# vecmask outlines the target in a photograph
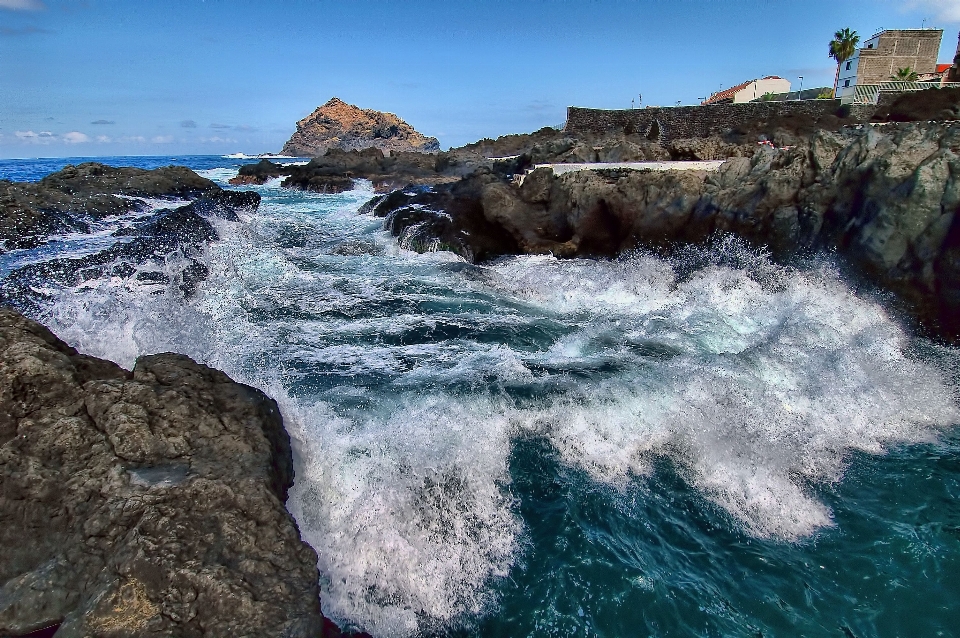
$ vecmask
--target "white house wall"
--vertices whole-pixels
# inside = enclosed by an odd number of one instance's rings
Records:
[[[762,80],[757,80],[735,94],[734,99],[734,103],[745,103],[753,101],[760,98],[767,93],[780,94],[790,92],[791,84],[789,80],[781,79],[766,79]]]

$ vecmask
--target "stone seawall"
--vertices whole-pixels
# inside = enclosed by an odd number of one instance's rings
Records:
[[[650,140],[665,143],[671,139],[702,138],[720,134],[735,126],[754,120],[795,115],[802,115],[816,118],[836,113],[841,107],[840,100],[805,100],[786,102],[757,102],[700,106],[667,107],[621,110],[606,110],[575,107],[568,107],[566,131],[573,134],[600,133],[615,131],[645,135]],[[851,106],[850,115],[862,121],[868,120],[877,107],[862,105]]]

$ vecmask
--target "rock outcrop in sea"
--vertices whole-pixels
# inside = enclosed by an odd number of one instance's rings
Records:
[[[271,178],[284,177],[281,186],[322,193],[344,192],[355,187],[354,180],[360,178],[371,181],[376,191],[385,192],[411,185],[433,185],[457,180],[459,176],[448,171],[449,165],[446,154],[429,154],[414,152],[396,152],[386,155],[378,148],[369,148],[361,150],[350,150],[330,149],[323,156],[315,158],[305,165],[288,165],[276,164],[265,159],[257,163],[240,167],[238,175],[229,182],[234,185],[263,184]]]
[[[321,157],[328,149],[353,150],[376,148],[386,152],[412,152],[429,153],[439,151],[438,139],[424,136],[396,115],[369,109],[362,109],[334,97],[305,118],[297,122],[297,129],[281,150],[282,154],[303,157]]]
[[[67,256],[17,268],[4,281],[0,294],[0,303],[22,308],[29,308],[47,283],[73,285],[108,274],[143,285],[174,284],[184,296],[192,295],[198,283],[208,276],[208,269],[198,258],[205,243],[219,238],[214,222],[218,219],[238,221],[238,211],[257,209],[261,197],[253,191],[227,191],[186,168],[173,166],[151,170],[109,167],[95,162],[75,166],[68,166],[36,183],[0,182],[0,188],[6,191],[0,211],[0,239],[6,249],[34,247],[48,241],[51,236],[67,233],[89,234],[121,217],[128,221],[111,233],[113,242],[101,250],[89,250],[83,257]],[[142,198],[170,200],[170,207],[157,208]],[[131,220],[130,213],[142,213]]]
[[[92,225],[105,218],[144,209],[142,198],[180,199],[190,200],[205,196],[218,196],[223,192],[215,183],[180,165],[149,170],[134,168],[117,168],[91,162],[65,168],[49,175],[38,182],[18,183],[0,179],[0,252],[13,249],[34,247],[50,235],[71,232],[90,232]]]
[[[483,167],[455,184],[440,185],[426,192],[398,191],[371,202],[367,210],[386,218],[385,224],[407,247],[421,250],[450,249],[475,262],[504,254],[551,253],[564,257],[611,257],[637,248],[669,251],[686,244],[699,244],[728,233],[769,249],[781,261],[821,253],[836,254],[873,284],[889,291],[933,333],[952,340],[960,338],[960,135],[960,123],[930,122],[876,124],[789,134],[793,145],[786,148],[720,138],[699,141],[701,147],[719,148],[729,144],[734,151],[718,172],[610,170],[571,172],[557,176],[546,167],[527,175],[521,186]]]
[[[175,353],[140,357],[131,373],[110,362],[79,354],[42,326],[10,310],[0,310],[0,548],[0,636],[18,636],[58,627],[56,638],[172,636],[277,636],[310,638],[337,633],[321,616],[315,552],[300,539],[296,523],[284,506],[293,478],[291,447],[276,403],[254,388],[235,383],[224,374]]]

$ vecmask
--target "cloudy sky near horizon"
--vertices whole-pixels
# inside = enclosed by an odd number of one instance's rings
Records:
[[[960,0],[478,0],[471,2],[419,0],[0,0],[0,157],[146,155],[277,151],[294,130],[295,122],[334,95],[363,107],[395,112],[445,147],[564,122],[566,105],[625,108],[642,92],[644,105],[692,104],[712,92],[758,76],[776,74],[808,87],[832,85],[834,71],[826,46],[836,29],[849,26],[866,38],[882,28],[944,28],[941,61],[952,61],[960,28]]]

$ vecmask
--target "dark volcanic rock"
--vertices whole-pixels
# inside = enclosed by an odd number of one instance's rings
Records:
[[[272,178],[279,177],[288,173],[285,167],[273,163],[266,159],[261,159],[257,164],[247,164],[240,167],[237,176],[229,180],[229,183],[235,185],[262,185]]]
[[[670,159],[670,154],[668,150],[638,134],[621,132],[609,132],[603,135],[587,134],[575,135],[563,130],[545,127],[533,133],[508,135],[493,139],[486,139],[451,150],[447,153],[454,164],[474,169],[483,166],[490,166],[489,158],[518,158],[522,156],[524,164],[517,173],[534,164],[561,163],[618,162],[651,161]]]
[[[555,176],[546,168],[527,175],[522,187],[487,175],[477,175],[437,192],[392,195],[377,204],[376,213],[387,217],[394,234],[415,233],[418,238],[409,248],[449,248],[474,261],[509,251],[511,240],[519,252],[552,253],[562,256],[610,256],[642,246],[666,251],[683,244],[702,243],[719,234],[734,234],[771,250],[777,259],[822,251],[837,252],[863,276],[895,294],[932,332],[950,339],[960,338],[960,135],[960,126],[930,122],[847,128],[836,132],[820,131],[800,138],[795,148],[783,151],[761,146],[749,157],[731,158],[718,172],[584,171]]]
[[[460,176],[449,173],[450,163],[445,154],[429,154],[410,152],[394,152],[387,156],[377,148],[346,151],[334,148],[329,150],[321,157],[315,158],[305,165],[282,166],[263,160],[257,164],[242,167],[231,183],[241,184],[248,183],[261,184],[274,177],[286,176],[281,186],[325,193],[342,192],[354,188],[354,179],[366,179],[372,181],[376,191],[384,192],[411,185],[434,184],[454,181]]]
[[[0,636],[18,636],[58,625],[57,638],[89,636],[262,636],[315,637],[322,631],[315,552],[300,539],[295,522],[283,507],[293,476],[290,444],[275,401],[181,355],[165,354],[141,357],[131,373],[109,362],[78,354],[40,325],[10,311],[0,310],[0,589]]]
[[[190,199],[210,191],[220,190],[213,181],[201,177],[191,170],[182,166],[171,166],[150,170],[128,167],[112,167],[93,162],[73,166],[69,166],[42,179],[38,184],[41,189],[59,192],[76,196],[106,194],[123,195],[137,197],[177,198]]]
[[[0,302],[19,308],[35,307],[37,299],[42,298],[42,289],[51,284],[71,286],[108,276],[131,280],[139,285],[169,283],[171,277],[185,297],[194,294],[198,284],[209,275],[208,268],[197,260],[202,251],[202,244],[220,238],[210,220],[214,218],[238,221],[237,210],[255,208],[260,204],[260,195],[252,192],[234,192],[217,190],[202,196],[189,204],[173,209],[161,209],[142,221],[114,233],[119,241],[107,249],[79,257],[54,259],[21,267],[9,274],[0,290]],[[168,271],[170,276],[156,272],[156,267]],[[179,259],[169,258],[174,251],[178,253]]]
[[[487,219],[477,194],[487,185],[498,183],[500,178],[487,170],[481,170],[460,181],[427,189],[407,189],[379,196],[364,206],[360,212],[385,217],[385,227],[398,237],[403,247],[423,252],[429,250],[448,250],[460,254],[470,261],[481,261],[505,254],[516,254],[520,249],[514,237],[501,226]]]
[[[223,202],[235,206],[217,185],[184,167],[173,166],[151,170],[132,168],[115,168],[96,163],[86,163],[75,166],[68,166],[36,183],[17,183],[0,180],[0,250],[32,247],[41,243],[51,234],[71,232],[90,232],[92,222],[108,217],[144,209],[144,203],[135,198],[192,199],[207,196],[214,199],[227,197]]]
[[[935,89],[901,94],[889,103],[882,104],[873,116],[874,121],[885,122],[905,122],[931,120],[943,121],[960,119],[960,89],[954,88]]]

